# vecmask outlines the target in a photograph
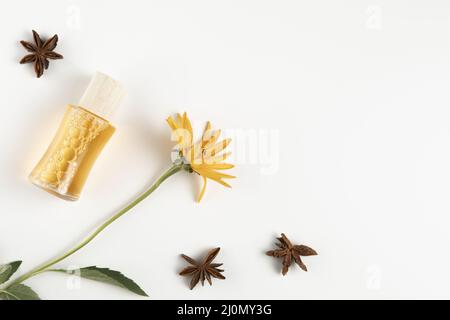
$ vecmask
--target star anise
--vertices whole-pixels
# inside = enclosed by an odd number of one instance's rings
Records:
[[[204,285],[205,279],[212,285],[212,277],[219,279],[225,279],[225,277],[220,273],[225,271],[217,268],[224,264],[212,263],[212,262],[220,251],[220,248],[215,248],[208,252],[208,253],[201,263],[183,254],[180,256],[185,260],[191,265],[183,269],[178,275],[185,276],[193,276],[190,283],[190,287],[191,291],[201,280],[202,287]]]
[[[275,244],[279,249],[268,251],[265,253],[269,256],[272,256],[278,258],[283,258],[283,263],[282,274],[286,275],[293,261],[295,261],[299,267],[305,271],[307,271],[307,266],[301,261],[301,256],[308,256],[317,255],[317,252],[311,248],[304,245],[293,245],[283,232],[280,237],[276,239],[280,242]]]
[[[49,66],[49,60],[63,59],[63,56],[53,51],[57,47],[58,37],[59,36],[55,35],[49,39],[44,42],[36,31],[32,30],[34,40],[34,44],[24,41],[20,41],[24,48],[30,53],[21,59],[20,64],[30,63],[34,62],[34,66],[35,72],[38,78],[42,76],[44,72]]]

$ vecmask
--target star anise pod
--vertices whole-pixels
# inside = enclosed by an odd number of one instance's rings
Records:
[[[204,285],[205,279],[212,285],[212,277],[219,279],[225,279],[225,277],[220,273],[225,271],[217,268],[223,265],[222,263],[212,263],[212,262],[220,251],[220,248],[215,248],[208,252],[208,253],[201,263],[183,254],[180,256],[190,264],[179,273],[179,275],[184,276],[193,276],[190,283],[190,287],[191,291],[201,280],[202,287]]]
[[[58,37],[59,36],[55,35],[49,39],[44,42],[36,31],[32,30],[34,40],[34,44],[26,41],[20,41],[24,48],[30,53],[21,59],[20,64],[30,63],[34,63],[35,72],[38,78],[42,76],[44,72],[49,66],[49,60],[63,59],[63,56],[53,51],[57,47]]]
[[[307,271],[307,266],[301,261],[301,256],[308,256],[317,255],[317,252],[313,249],[307,246],[303,245],[293,245],[283,232],[278,239],[279,243],[275,243],[278,249],[265,252],[269,256],[283,259],[283,263],[282,274],[285,275],[287,274],[288,270],[294,260],[302,270]]]

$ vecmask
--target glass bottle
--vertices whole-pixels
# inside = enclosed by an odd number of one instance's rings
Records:
[[[115,131],[115,128],[108,120],[125,95],[125,91],[121,84],[109,77],[101,73],[96,73],[78,105],[68,105],[64,116],[57,132],[44,155],[30,174],[29,178],[32,183],[45,190],[65,200],[74,200],[78,199],[91,169],[100,153]]]

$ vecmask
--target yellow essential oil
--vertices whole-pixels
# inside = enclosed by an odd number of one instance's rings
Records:
[[[123,90],[114,80],[102,74],[97,73],[83,97],[81,106],[68,105],[66,112],[54,138],[44,155],[29,176],[32,183],[65,200],[77,200],[79,197],[90,171],[98,156],[115,131],[115,129],[103,115],[110,115],[124,95]]]
[[[35,184],[56,195],[68,200],[77,200],[84,185],[93,164],[105,145],[113,134],[115,129],[109,122],[81,107],[69,105],[58,130],[51,144],[44,155],[30,175],[30,180]]]

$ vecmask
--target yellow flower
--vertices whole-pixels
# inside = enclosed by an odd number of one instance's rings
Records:
[[[198,197],[198,202],[202,199],[206,189],[207,179],[210,179],[227,187],[232,188],[229,184],[224,181],[224,179],[231,179],[236,177],[219,171],[234,168],[233,164],[223,162],[230,156],[231,152],[223,152],[231,142],[231,139],[227,139],[217,142],[221,132],[220,130],[212,130],[210,122],[208,122],[204,131],[201,142],[193,143],[193,132],[191,123],[185,112],[183,115],[177,114],[176,117],[169,117],[167,121],[172,131],[172,137],[177,143],[176,150],[179,156],[178,160],[183,162],[186,166],[187,170],[198,173],[203,179],[203,186]]]

